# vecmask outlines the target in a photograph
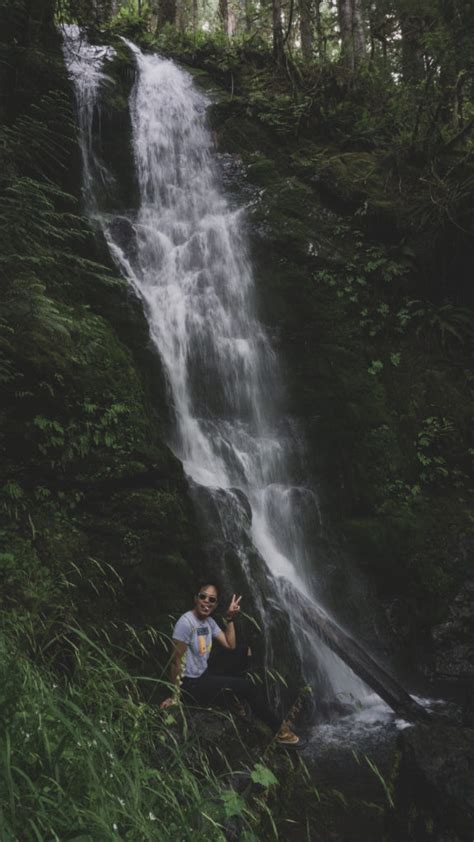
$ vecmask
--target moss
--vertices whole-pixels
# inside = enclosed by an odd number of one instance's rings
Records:
[[[396,517],[378,517],[354,518],[344,521],[344,527],[350,544],[354,549],[362,566],[369,568],[373,577],[377,579],[382,591],[389,593],[395,588],[403,588],[407,580],[407,561],[420,546],[423,537],[424,525],[416,514],[408,511]]]
[[[247,157],[246,161],[247,165],[247,176],[252,183],[263,187],[274,184],[275,180],[278,176],[274,162],[259,153],[253,153]]]
[[[255,152],[266,155],[277,153],[278,146],[271,134],[266,128],[257,121],[249,117],[245,110],[240,108],[238,103],[226,97],[222,102],[213,103],[208,110],[208,117],[209,123],[220,145],[229,152],[254,154]]]
[[[364,204],[366,210],[371,206],[380,210],[386,208],[393,213],[394,203],[391,187],[387,187],[387,163],[382,156],[372,152],[345,152],[335,149],[327,149],[314,156],[312,160],[314,168],[318,174],[321,184],[325,190],[347,206],[359,207]]]

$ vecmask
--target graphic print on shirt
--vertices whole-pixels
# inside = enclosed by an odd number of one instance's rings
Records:
[[[198,651],[200,655],[205,655],[211,651],[212,645],[212,636],[210,635],[209,645],[206,642],[206,637],[209,633],[209,629],[206,627],[197,627],[196,630],[198,646]]]

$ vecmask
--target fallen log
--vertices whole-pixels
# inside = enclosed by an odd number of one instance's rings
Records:
[[[400,683],[383,668],[345,631],[320,607],[287,582],[285,588],[291,589],[293,599],[297,602],[300,613],[306,624],[320,635],[324,643],[336,653],[353,671],[360,678],[386,702],[389,707],[402,718],[408,721],[425,721],[430,719],[430,715],[425,708],[421,705],[402,687]]]

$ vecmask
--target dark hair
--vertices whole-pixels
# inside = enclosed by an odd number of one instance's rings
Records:
[[[202,589],[208,586],[211,586],[215,588],[217,592],[218,597],[220,593],[220,587],[215,580],[211,577],[207,578],[202,578],[197,582],[196,587],[194,593],[196,595],[202,591]]]

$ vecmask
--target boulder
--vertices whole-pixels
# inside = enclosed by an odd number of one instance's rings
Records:
[[[429,839],[444,839],[446,831],[451,839],[472,842],[474,825],[474,730],[438,723],[427,725],[423,724],[403,731],[400,738],[402,752],[397,789],[397,813],[400,818],[406,817],[406,838],[418,842],[425,838],[424,833],[429,826],[434,830]]]
[[[446,683],[455,689],[456,695],[461,697],[463,705],[463,722],[470,727],[474,727],[474,578],[465,582],[450,605],[446,620],[432,630],[432,634],[434,649],[434,666],[433,673],[436,680]]]
[[[435,651],[435,672],[437,677],[446,679],[474,681],[474,578],[464,583],[451,604],[445,622],[435,627],[432,632]]]

